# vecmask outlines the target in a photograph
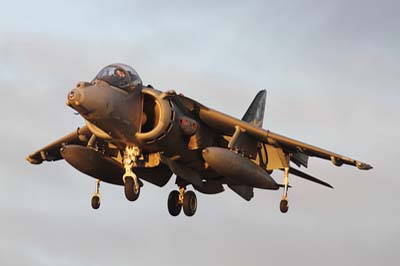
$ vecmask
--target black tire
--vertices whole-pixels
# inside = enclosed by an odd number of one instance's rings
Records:
[[[288,201],[284,199],[285,200],[281,200],[280,205],[280,211],[283,213],[287,213],[289,208],[288,203]]]
[[[175,190],[173,191],[171,191],[168,197],[168,210],[170,214],[170,215],[175,217],[179,215],[181,211],[183,205],[179,204],[179,192]]]
[[[187,191],[184,195],[183,205],[183,209],[186,216],[190,217],[192,216],[196,213],[197,207],[197,199],[196,194],[192,191]]]
[[[126,198],[130,201],[134,201],[137,200],[140,194],[140,187],[139,185],[137,191],[135,188],[135,183],[133,177],[127,176],[125,179],[124,189]]]
[[[99,209],[100,205],[100,197],[96,195],[92,197],[91,201],[91,205],[93,209]]]

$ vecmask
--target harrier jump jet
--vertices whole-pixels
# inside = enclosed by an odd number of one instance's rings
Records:
[[[179,215],[182,209],[187,216],[193,216],[197,208],[197,199],[195,193],[187,189],[190,185],[197,191],[207,194],[215,194],[224,192],[224,185],[249,202],[254,196],[253,189],[277,190],[282,188],[283,194],[280,204],[281,212],[286,213],[288,209],[289,174],[332,188],[330,185],[300,170],[301,166],[307,169],[309,157],[316,157],[331,161],[335,166],[350,165],[362,170],[373,169],[368,164],[262,129],[266,97],[266,91],[259,92],[241,120],[209,108],[174,91],[163,92],[144,85],[135,70],[125,64],[114,64],[106,67],[90,82],[81,82],[67,95],[67,105],[77,111],[85,121],[86,125],[48,145],[27,157],[28,161],[33,164],[64,159],[76,169],[96,179],[96,188],[92,198],[92,207],[97,210],[100,206],[100,182],[123,186],[126,198],[130,201],[137,200],[145,181],[160,187],[164,186],[175,173],[178,190],[171,191],[168,198],[168,211],[173,216]],[[278,183],[270,176],[276,170],[283,171],[283,184]]]

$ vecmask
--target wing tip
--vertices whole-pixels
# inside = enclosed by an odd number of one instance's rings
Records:
[[[41,164],[43,161],[44,160],[38,160],[33,157],[33,156],[29,156],[25,158],[25,160],[32,164],[37,165]]]
[[[373,166],[370,165],[366,163],[359,162],[358,161],[356,165],[359,170],[363,170],[367,171],[373,169]]]

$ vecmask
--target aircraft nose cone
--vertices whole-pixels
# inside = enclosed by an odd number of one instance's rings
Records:
[[[87,107],[84,106],[88,104],[86,104],[84,98],[84,93],[78,89],[74,89],[68,93],[67,98],[67,102],[66,104],[77,111],[81,114],[85,114],[88,113]]]
[[[87,119],[89,115],[95,113],[99,105],[97,100],[96,97],[93,97],[95,90],[88,90],[87,88],[83,89],[78,87],[79,88],[75,88],[69,92],[67,96],[67,100],[66,104],[70,107],[76,111],[81,115],[85,116]]]
[[[81,96],[79,92],[75,89],[69,92],[67,97],[69,102],[74,103],[79,103],[79,101],[81,98]]]

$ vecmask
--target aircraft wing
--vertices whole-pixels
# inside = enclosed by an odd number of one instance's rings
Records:
[[[244,131],[247,135],[259,141],[270,145],[276,147],[282,148],[286,154],[294,154],[298,153],[313,157],[317,157],[322,159],[331,160],[336,166],[340,166],[343,164],[354,166],[361,170],[369,170],[373,168],[368,164],[342,155],[311,145],[264,129],[256,127],[244,121],[235,118],[204,106],[201,104],[189,98],[179,95],[177,100],[189,111],[196,114],[203,122],[213,129],[222,134],[231,136],[234,134],[237,127]]]
[[[317,157],[322,159],[331,160],[336,166],[340,166],[344,164],[355,166],[361,170],[369,170],[373,167],[366,163],[332,152],[312,145],[277,134],[270,131],[262,130],[265,132],[258,132],[254,134],[262,139],[266,139],[268,144],[276,145],[281,146],[286,150],[298,152],[312,157]]]
[[[33,164],[40,164],[44,161],[54,161],[59,160],[64,158],[60,155],[60,150],[63,145],[70,144],[81,144],[87,142],[90,136],[90,132],[86,125],[82,128],[79,128],[75,131],[53,142],[32,154],[27,157],[26,160]]]

